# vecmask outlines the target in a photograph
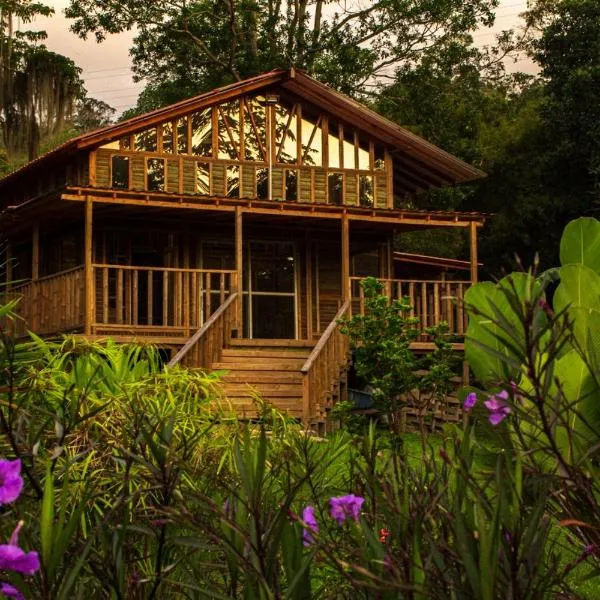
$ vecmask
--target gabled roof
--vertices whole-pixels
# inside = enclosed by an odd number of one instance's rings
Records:
[[[414,192],[450,184],[456,184],[484,177],[485,173],[448,153],[396,124],[356,101],[334,90],[303,72],[293,69],[278,69],[198,95],[182,101],[73,138],[0,180],[0,189],[10,182],[14,182],[42,165],[48,166],[56,161],[61,161],[79,151],[98,147],[123,136],[212,105],[228,101],[247,93],[274,86],[284,89],[323,110],[369,134],[388,146],[392,153],[396,178],[409,181]]]

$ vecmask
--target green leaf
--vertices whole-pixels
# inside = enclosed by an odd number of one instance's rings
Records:
[[[569,223],[564,230],[560,245],[560,260],[562,265],[566,265],[574,263],[584,265],[597,273],[600,273],[600,221],[592,218],[579,218]]]

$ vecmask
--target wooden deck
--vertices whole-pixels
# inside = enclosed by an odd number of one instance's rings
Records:
[[[242,296],[237,290],[237,271],[140,267],[93,263],[92,289],[88,292],[91,306],[87,306],[83,266],[12,287],[9,291],[10,296],[20,298],[18,310],[23,319],[15,322],[17,335],[25,335],[28,329],[46,337],[73,331],[94,339],[111,338],[121,342],[145,341],[173,351],[172,365],[226,371],[223,390],[225,400],[244,417],[258,417],[258,408],[253,398],[258,395],[278,408],[308,424],[324,425],[329,411],[337,401],[345,396],[345,375],[349,359],[349,341],[340,331],[339,320],[354,313],[365,313],[365,299],[357,277],[348,278],[352,297],[344,302],[326,327],[309,340],[255,340],[242,338]],[[385,279],[383,283],[389,298],[407,297],[413,308],[413,315],[422,319],[423,336],[413,344],[415,351],[430,351],[434,347],[424,328],[447,320],[452,333],[459,336],[454,348],[461,351],[466,322],[462,302],[469,281],[426,281]],[[86,312],[93,320],[87,334],[85,325]]]

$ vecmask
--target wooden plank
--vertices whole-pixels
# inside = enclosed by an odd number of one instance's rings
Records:
[[[102,322],[107,323],[109,319],[109,271],[107,267],[101,268],[102,284]]]
[[[85,200],[84,251],[84,333],[89,336],[92,332],[92,326],[95,321],[94,315],[95,299],[94,291],[93,252],[92,227],[93,213],[93,202],[91,196],[86,196]]]
[[[116,278],[116,320],[115,318],[117,324],[123,324],[123,292],[124,288],[123,283],[123,270],[118,267]]]
[[[342,229],[341,252],[342,250],[341,263],[342,267],[341,272],[342,281],[341,282],[342,296],[343,300],[349,300],[351,296],[350,265],[350,240],[349,235],[350,233],[348,216],[344,213],[342,220]]]
[[[311,244],[310,232],[308,230],[305,234],[305,251],[306,273],[306,311],[307,333],[307,339],[312,339],[313,335],[313,280],[312,282],[313,274],[312,267]]]
[[[138,325],[139,315],[139,292],[138,271],[136,270],[132,272],[132,301],[131,299],[132,307],[132,321],[133,325]]]
[[[475,284],[478,280],[478,259],[477,236],[477,225],[475,222],[471,222],[469,227],[470,251],[470,272],[471,282]]]
[[[236,278],[237,288],[235,291],[240,293],[240,301],[237,302],[237,309],[235,317],[236,323],[236,328],[238,331],[238,337],[241,337],[243,328],[243,308],[241,299],[241,295],[243,288],[243,222],[242,211],[240,207],[236,207],[235,218],[235,258]]]
[[[153,289],[154,275],[154,271],[149,270],[147,273],[147,324],[151,326],[153,323],[153,316],[154,302],[153,295],[154,291]]]

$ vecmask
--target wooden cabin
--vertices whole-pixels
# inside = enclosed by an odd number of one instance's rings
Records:
[[[340,333],[337,319],[363,309],[359,281],[368,274],[383,278],[390,296],[409,295],[424,328],[445,318],[459,336],[465,332],[465,316],[455,301],[477,277],[477,230],[484,220],[480,214],[410,210],[415,195],[432,188],[462,183],[481,177],[483,173],[303,73],[293,70],[274,70],[75,138],[0,181],[0,229],[10,259],[6,271],[9,293],[20,299],[18,335],[29,329],[44,337],[70,333],[96,339],[109,337],[119,341],[148,340],[169,352],[172,364],[227,370],[223,391],[234,407],[247,416],[254,416],[253,392],[308,423],[322,423],[330,406],[341,393],[348,356],[347,340]],[[438,227],[461,228],[470,241],[471,257],[465,280],[394,278],[393,237],[417,229],[427,232]]]

